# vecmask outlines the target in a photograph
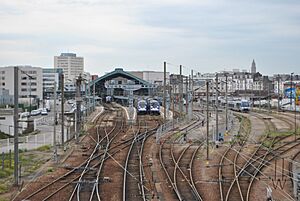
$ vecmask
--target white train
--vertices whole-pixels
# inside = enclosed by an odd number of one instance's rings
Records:
[[[249,112],[250,110],[250,102],[247,100],[233,100],[228,102],[228,107],[232,110],[242,112]]]

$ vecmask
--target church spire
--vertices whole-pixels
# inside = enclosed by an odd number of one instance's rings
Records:
[[[251,74],[255,74],[256,72],[256,66],[254,58],[251,66]]]

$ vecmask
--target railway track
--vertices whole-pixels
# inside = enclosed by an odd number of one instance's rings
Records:
[[[121,200],[125,199],[130,200],[134,199],[136,197],[141,199],[146,196],[144,190],[140,189],[139,187],[144,187],[143,182],[143,167],[139,166],[143,164],[140,160],[142,152],[141,143],[143,144],[148,137],[155,133],[155,132],[158,127],[157,123],[154,125],[148,125],[146,130],[146,126],[140,125],[132,131],[133,127],[125,133],[121,139],[116,140],[108,151],[107,156],[105,159],[104,167],[102,173],[101,172],[102,177],[109,177],[111,182],[100,183],[101,200]],[[112,192],[113,189],[118,189],[112,194],[108,194],[108,192]],[[123,182],[119,182],[122,180],[123,177]],[[130,195],[129,199],[126,198]],[[119,189],[122,189],[120,192]]]
[[[138,139],[139,135],[146,135],[146,131],[145,128],[141,128],[143,122],[139,121],[139,125],[137,131],[135,131],[135,135],[132,141],[126,158],[123,175],[123,201],[130,200],[134,201],[137,200],[146,200],[144,184],[143,183],[143,174],[144,176],[142,161],[141,162],[142,152],[141,147],[137,144],[139,144]]]
[[[175,135],[174,136],[170,135],[165,138],[161,143],[159,150],[159,157],[161,165],[162,166],[168,181],[172,194],[172,199],[177,200],[195,200],[202,201],[202,198],[199,193],[195,186],[195,183],[193,179],[193,161],[198,150],[200,146],[195,147],[191,148],[193,146],[189,145],[184,147],[180,147],[181,151],[179,151],[178,157],[174,150],[174,142],[179,142],[183,135]],[[197,127],[200,122],[195,121],[197,122],[193,122],[180,130],[181,131],[185,131]],[[187,153],[190,159],[188,164],[185,163],[186,157],[182,161],[183,156]],[[201,117],[198,114],[197,119]],[[178,151],[178,148],[175,149]]]
[[[257,177],[261,172],[263,168],[270,164],[271,161],[275,158],[274,153],[279,150],[283,149],[277,156],[286,152],[294,148],[299,145],[294,144],[286,143],[279,146],[275,148],[274,146],[285,139],[289,137],[289,136],[269,138],[268,133],[276,131],[276,127],[270,119],[257,115],[264,123],[266,127],[267,133],[260,144],[257,147],[249,156],[240,156],[241,148],[234,149],[233,146],[228,147],[221,159],[220,168],[222,168],[221,165],[225,158],[230,161],[233,165],[233,171],[235,176],[231,183],[226,195],[225,200],[235,200],[249,201],[251,192],[252,186]],[[232,160],[225,156],[231,151],[235,151],[236,153],[234,160]],[[270,147],[266,148],[264,142],[268,140],[269,142],[269,146]],[[222,193],[221,182],[220,183],[221,200],[224,200]],[[244,158],[238,162],[237,157]],[[220,170],[219,172],[219,180],[221,177]],[[245,165],[239,165],[243,163]],[[290,144],[288,148],[288,144]]]
[[[242,149],[246,142],[250,132],[248,125],[245,119],[247,119],[245,117],[241,116],[240,117],[240,118],[245,120],[241,123],[238,135],[239,139],[235,139],[231,145],[227,147],[227,148],[224,153],[221,157],[219,164],[218,174],[219,178],[219,182],[220,198],[221,201],[233,199],[236,200],[242,199],[241,192],[241,188],[239,183],[237,174],[238,170],[237,162],[238,160],[239,153]],[[227,177],[231,178],[232,172],[235,178],[231,181],[227,181]],[[232,147],[236,146],[238,150],[239,151],[233,151]],[[232,198],[229,197],[232,196]]]
[[[23,196],[22,200],[47,200],[51,199],[59,194],[65,189],[68,187],[72,186],[77,180],[81,178],[81,175],[86,173],[90,171],[91,169],[87,168],[87,167],[95,165],[95,162],[99,156],[99,155],[96,154],[98,148],[98,144],[96,142],[93,146],[92,152],[90,148],[91,147],[85,147],[84,153],[85,155],[89,155],[85,161],[76,167],[68,171],[64,174],[58,177],[47,184],[43,186],[40,187],[29,194],[24,196]],[[108,117],[106,111],[99,119],[96,123],[105,123]],[[100,139],[100,133],[96,133],[96,136],[90,138],[96,139]],[[14,200],[19,200],[20,198],[18,197]],[[112,127],[111,131],[115,128],[113,127]],[[91,153],[86,153],[86,152],[90,152]]]
[[[174,174],[174,178],[177,187],[184,200],[193,200],[202,201],[202,199],[195,185],[193,174],[196,171],[193,171],[193,163],[195,156],[197,152],[201,146],[195,146],[189,145],[184,148],[184,149],[180,154],[180,155],[176,157],[174,150],[172,150],[172,157],[174,161],[176,161],[177,164],[175,168]]]

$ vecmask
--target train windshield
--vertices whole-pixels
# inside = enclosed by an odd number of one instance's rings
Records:
[[[241,106],[244,107],[249,107],[249,102],[241,102]]]
[[[142,102],[139,102],[139,107],[143,108],[146,107],[146,103],[144,101],[140,101]]]
[[[159,103],[157,102],[151,102],[151,106],[155,108],[159,106]]]

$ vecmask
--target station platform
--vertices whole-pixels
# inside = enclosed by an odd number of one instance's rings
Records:
[[[167,120],[172,120],[173,118],[173,113],[170,109],[169,111],[166,117],[167,117]],[[160,109],[160,114],[163,119],[164,117],[164,107],[161,106]]]
[[[135,107],[132,107],[132,108],[132,112],[130,107],[129,107],[120,106],[125,112],[127,123],[130,124],[136,123],[137,115],[137,111]]]

